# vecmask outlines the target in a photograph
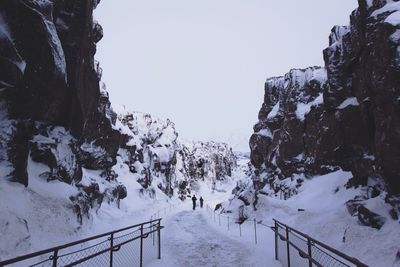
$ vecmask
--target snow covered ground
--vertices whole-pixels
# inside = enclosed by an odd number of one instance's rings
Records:
[[[207,209],[207,206],[214,206],[232,197],[231,193],[237,182],[243,178],[243,169],[239,167],[233,174],[231,179],[224,183],[217,184],[215,191],[211,190],[211,184],[205,183],[201,183],[199,188],[195,193],[198,198],[201,196],[206,200],[203,208],[197,207],[195,211],[192,210],[192,203],[189,199],[177,206],[173,213],[169,213],[163,218],[162,225],[166,226],[162,231],[161,237],[162,243],[162,255],[161,260],[156,260],[149,265],[151,267],[194,266],[252,266],[254,267],[265,266],[273,267],[282,265],[274,259],[274,233],[270,228],[258,226],[258,233],[257,244],[255,244],[254,233],[254,226],[253,222],[245,223],[241,225],[241,231],[239,231],[239,225],[230,220],[230,228],[228,229],[227,217],[221,217],[219,222],[212,211]],[[247,164],[247,160],[243,158],[239,160],[240,165]]]
[[[131,173],[121,157],[117,157],[117,164],[114,168],[118,175],[120,182],[126,186],[128,193],[126,198],[121,201],[119,210],[114,203],[104,202],[99,210],[94,209],[90,210],[90,218],[85,217],[83,225],[79,225],[68,197],[76,193],[76,187],[55,181],[46,182],[37,175],[47,166],[29,160],[30,183],[27,188],[20,184],[0,179],[0,260],[6,259],[56,246],[120,228],[148,221],[158,211],[169,210],[172,205],[180,205],[181,201],[175,196],[170,198],[155,185],[155,194],[151,196],[143,192],[143,188],[136,180],[135,174]],[[227,199],[236,183],[233,178],[228,178],[224,181],[216,181],[215,185],[209,180],[201,181],[193,186],[195,195],[202,195],[207,201],[212,199],[222,201]],[[98,182],[101,191],[107,188],[107,181],[100,178],[99,171],[84,170],[84,177],[82,183]],[[7,166],[1,166],[0,171],[5,171]],[[165,216],[161,211],[160,216]],[[187,198],[186,203],[191,202]]]
[[[183,202],[174,198],[168,198],[161,190],[156,189],[155,198],[140,193],[141,185],[130,175],[128,167],[119,169],[120,181],[127,187],[128,197],[122,201],[120,209],[115,208],[115,203],[104,203],[97,213],[92,210],[92,217],[81,227],[77,222],[65,197],[57,194],[60,190],[68,194],[74,187],[58,183],[48,183],[32,178],[32,186],[27,188],[20,185],[0,180],[0,219],[1,231],[0,254],[2,259],[8,258],[30,251],[35,251],[145,221],[158,215],[162,218],[163,229],[161,234],[162,246],[162,259],[153,261],[149,266],[154,267],[163,266],[281,266],[274,258],[274,235],[270,229],[258,223],[272,225],[275,218],[351,256],[355,257],[371,266],[393,267],[400,266],[400,260],[395,256],[400,249],[400,224],[388,217],[388,205],[384,203],[384,194],[368,200],[367,207],[372,211],[388,218],[381,230],[361,225],[356,217],[352,217],[347,211],[345,202],[359,194],[363,189],[346,189],[344,185],[352,175],[347,172],[339,171],[305,180],[298,194],[287,200],[283,200],[273,196],[259,195],[257,211],[253,211],[253,205],[246,206],[245,213],[250,219],[241,225],[235,224],[233,218],[239,217],[234,213],[218,218],[216,213],[206,209],[206,205],[213,207],[222,202],[238,209],[238,199],[233,197],[232,191],[239,181],[252,183],[246,172],[247,159],[243,158],[239,160],[239,167],[233,172],[232,177],[224,181],[219,181],[214,185],[211,180],[200,181],[193,188],[198,199],[201,195],[205,201],[205,208],[192,211],[189,197]],[[96,172],[87,172],[84,179],[96,179]],[[257,245],[255,242],[253,217],[257,221]],[[19,205],[10,206],[10,198],[18,199]],[[16,246],[10,253],[9,245]],[[231,216],[228,228],[227,216]],[[66,187],[60,189],[60,184]]]
[[[167,267],[180,266],[184,267],[191,266],[216,266],[220,267],[229,266],[281,266],[279,262],[275,261],[273,257],[273,243],[266,247],[264,242],[256,245],[249,240],[249,236],[244,236],[242,240],[233,235],[229,235],[223,227],[217,228],[208,221],[205,209],[201,210],[192,211],[187,204],[186,209],[169,218],[164,222],[165,228],[162,234],[162,256],[161,260],[157,260],[147,266],[154,267]],[[269,241],[273,242],[273,238]]]
[[[261,222],[266,225],[272,225],[274,218],[331,246],[348,255],[356,258],[370,266],[383,267],[389,266],[393,267],[400,266],[400,259],[398,255],[400,248],[400,222],[390,218],[389,213],[390,205],[386,204],[384,200],[386,192],[367,201],[366,206],[372,211],[387,219],[381,230],[375,229],[361,224],[356,216],[351,216],[347,210],[345,202],[362,193],[363,188],[353,189],[346,189],[345,185],[351,176],[351,173],[339,170],[335,172],[305,180],[304,184],[299,189],[299,193],[287,200],[279,199],[279,195],[273,197],[260,194],[256,211],[250,206],[245,208],[245,215],[251,219],[256,218],[257,222]],[[229,202],[223,205],[228,209],[232,205],[232,210],[237,209],[241,201],[233,197]],[[243,180],[251,179],[244,174]],[[230,215],[238,218],[238,213]]]

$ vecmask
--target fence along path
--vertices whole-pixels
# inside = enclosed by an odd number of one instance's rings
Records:
[[[244,266],[278,266],[276,265],[265,265],[255,264],[255,259],[254,254],[248,246],[242,242],[233,239],[216,229],[207,222],[207,216],[200,210],[193,211],[190,207],[182,210],[165,220],[166,230],[163,234],[162,244],[163,250],[163,256],[161,260],[153,262],[152,267],[176,267],[199,266],[216,266],[221,267]],[[270,258],[273,259],[273,254]]]
[[[159,210],[152,215],[150,221],[63,245],[0,262],[0,267],[5,266],[77,266],[142,266],[154,260],[161,258],[161,235],[160,230],[162,229],[160,216],[176,211],[176,205],[171,205]],[[280,261],[285,267],[296,266],[330,266],[349,267],[353,266],[362,267],[367,266],[356,259],[348,256],[311,237],[276,220],[273,227],[254,220],[245,220],[217,212],[206,204],[206,210],[213,222],[233,233],[236,231],[239,236],[251,234],[256,245],[263,238],[262,229],[272,230],[275,234],[275,259]],[[248,231],[250,224],[253,231]]]
[[[161,257],[161,249],[160,245],[161,233],[161,219],[155,219],[149,221],[113,231],[66,244],[4,261],[0,261],[0,267],[7,266],[29,266],[33,267],[40,266],[50,266],[54,267],[61,266],[121,266],[142,266],[152,261]]]
[[[283,223],[274,219],[274,225],[270,226],[256,221],[256,219],[250,220],[244,220],[228,214],[223,214],[214,210],[207,204],[206,209],[212,221],[220,226],[224,227],[229,231],[238,234],[241,238],[244,234],[251,235],[256,245],[259,243],[260,239],[265,239],[266,235],[261,232],[265,229],[273,230],[275,237],[275,259],[280,261],[284,267],[296,267],[300,266],[311,267],[361,267],[369,267],[357,259],[349,256]],[[248,231],[249,225],[254,230]],[[247,227],[247,231],[242,230]]]

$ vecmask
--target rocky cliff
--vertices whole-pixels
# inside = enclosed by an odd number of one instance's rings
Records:
[[[254,127],[254,133],[250,138],[251,162],[256,168],[256,177],[263,171],[267,171],[267,180],[290,177],[297,173],[304,173],[310,175],[323,174],[339,168],[352,172],[353,176],[348,185],[366,185],[369,177],[382,178],[385,183],[385,189],[392,195],[400,193],[400,50],[400,2],[380,0],[359,0],[359,7],[350,15],[350,26],[334,26],[329,39],[329,47],[324,50],[325,68],[314,67],[292,70],[282,77],[271,78],[266,81],[264,102],[258,116],[259,121]]]
[[[154,197],[155,187],[157,187],[170,197],[174,196],[183,199],[194,190],[198,188],[200,182],[210,183],[212,191],[216,182],[226,179],[232,174],[232,170],[236,167],[236,157],[226,143],[212,142],[184,142],[179,139],[174,123],[168,119],[166,121],[144,113],[127,111],[119,115],[122,126],[120,131],[128,136],[127,143],[120,149],[119,153],[125,161],[134,177],[144,187],[140,192]]]
[[[57,180],[70,184],[79,184],[83,177],[82,169],[102,170],[104,174],[116,163],[116,156],[123,136],[114,127],[116,116],[111,109],[106,90],[100,90],[101,69],[94,60],[96,44],[102,37],[102,29],[93,19],[92,14],[99,1],[95,0],[75,1],[53,0],[6,0],[0,2],[0,65],[2,127],[1,132],[2,165],[9,167],[4,174],[10,180],[29,186],[28,160],[32,159],[49,167],[39,175],[48,181]],[[96,202],[101,202],[103,197],[98,190],[98,185],[81,186],[81,193],[73,199],[77,211],[86,210]],[[116,180],[109,190],[113,191],[121,187]],[[110,180],[114,177],[104,177]]]
[[[212,171],[220,179],[229,174],[234,163],[234,157],[225,144],[223,153],[219,152],[221,144],[204,145],[208,150],[202,154],[177,141],[177,133],[172,122],[159,120],[149,115],[127,112],[118,116],[112,109],[105,86],[101,81],[102,70],[94,59],[97,44],[103,37],[102,27],[93,20],[93,12],[100,0],[5,0],[0,2],[0,166],[1,183],[5,180],[24,184],[29,195],[32,191],[40,194],[35,186],[48,182],[50,189],[56,182],[73,187],[65,197],[64,191],[58,193],[68,199],[80,222],[90,215],[90,210],[98,210],[103,202],[114,203],[119,207],[120,200],[127,197],[127,187],[118,180],[118,176],[127,165],[135,181],[141,185],[140,193],[154,195],[156,186],[171,197],[179,191],[182,196],[191,189],[192,180],[197,180],[199,171],[204,179],[206,171]],[[5,218],[9,208],[0,209]]]

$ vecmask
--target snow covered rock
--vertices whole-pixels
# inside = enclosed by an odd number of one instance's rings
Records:
[[[66,147],[74,147],[74,151],[69,152],[79,164],[91,169],[110,169],[116,162],[116,155],[123,138],[119,131],[112,129],[117,117],[112,111],[106,90],[100,90],[98,74],[94,64],[95,44],[101,39],[102,33],[101,26],[93,21],[92,12],[95,5],[92,0],[78,1],[49,0],[38,1],[23,0],[19,1],[5,0],[0,3],[1,14],[0,19],[0,47],[2,51],[0,80],[2,97],[6,102],[8,115],[15,125],[8,147],[9,159],[14,168],[10,179],[27,184],[26,163],[30,149],[34,150],[39,161],[46,160],[53,170],[62,160],[55,155],[60,152],[53,149],[65,141],[58,138],[57,145],[35,140],[42,128],[57,126],[63,127],[71,133],[74,139]],[[64,175],[63,181],[81,180],[79,171],[69,171]],[[42,125],[38,128],[38,121]]]
[[[93,20],[93,10],[100,0],[1,0],[0,5],[0,181],[0,236],[7,238],[0,245],[0,256],[14,256],[65,242],[73,237],[80,240],[83,229],[93,227],[91,223],[101,217],[112,217],[109,227],[116,228],[115,219],[145,209],[157,202],[169,200],[174,196],[183,200],[188,193],[209,190],[207,186],[227,179],[236,163],[236,159],[228,145],[212,142],[184,143],[180,141],[174,123],[168,120],[164,121],[147,114],[128,112],[119,116],[113,111],[105,85],[100,82],[102,71],[95,59],[96,45],[104,35],[101,26]],[[48,237],[52,242],[40,242]],[[97,229],[103,233],[105,229]]]
[[[374,227],[372,228],[380,229],[384,224],[386,220],[387,219],[371,211],[364,206],[362,205],[358,207],[358,218],[360,222],[367,226]]]
[[[37,135],[34,136],[32,142],[30,142],[30,155],[33,161],[45,164],[50,168],[50,170],[41,174],[41,176],[47,180],[58,180],[70,184],[73,182],[79,182],[82,177],[82,172],[81,165],[78,159],[76,151],[77,151],[76,142],[70,134],[61,127],[56,127],[54,128],[46,129]]]
[[[326,83],[326,73],[324,68],[315,67],[304,69],[293,69],[283,77],[269,78],[265,85],[265,93],[264,102],[259,114],[259,121],[254,127],[254,133],[250,139],[251,155],[252,164],[258,168],[269,167],[274,169],[285,177],[297,171],[304,171],[305,158],[304,153],[307,147],[312,145],[308,143],[305,134],[308,128],[311,130],[314,123],[309,123],[321,113],[323,101],[323,88]]]
[[[388,190],[392,193],[400,193],[400,167],[399,163],[400,153],[400,108],[399,104],[400,88],[399,50],[400,40],[398,36],[400,29],[394,18],[399,13],[400,5],[399,1],[388,1],[384,0],[374,1],[361,0],[358,8],[352,13],[350,19],[350,27],[341,28],[335,27],[332,31],[330,38],[330,46],[323,52],[328,75],[328,85],[324,96],[327,109],[343,105],[352,98],[353,107],[360,109],[361,119],[365,132],[363,136],[365,144],[361,144],[365,153],[374,157],[373,163],[378,172],[387,182]],[[355,170],[353,174],[365,180],[369,173],[361,170],[365,167],[361,159],[353,164]]]
[[[189,153],[181,153],[182,156],[183,154],[185,167],[189,173],[191,178],[195,180],[210,178],[217,180],[223,180],[232,175],[232,171],[236,166],[236,158],[232,150],[227,144],[210,141],[211,142],[194,142],[190,147],[186,146],[187,149],[183,149],[184,152],[189,151]]]
[[[116,115],[112,110],[105,88],[100,88],[100,67],[94,64],[95,44],[102,38],[102,27],[93,21],[93,10],[99,1],[86,0],[82,1],[48,0],[6,0],[0,2],[0,49],[2,53],[0,60],[0,95],[2,99],[0,110],[0,122],[2,126],[0,146],[2,176],[8,180],[21,183],[31,190],[35,185],[36,180],[48,184],[49,189],[54,182],[75,188],[75,193],[63,197],[68,201],[69,196],[75,210],[80,216],[89,214],[89,209],[100,204],[103,200],[118,201],[126,196],[126,189],[116,180],[117,176],[111,168],[116,164],[117,152],[126,137],[115,127]],[[100,180],[87,182],[84,173],[86,169],[98,171]],[[105,188],[96,189],[102,183],[101,178],[106,182]]]
[[[372,1],[360,0],[358,8],[351,14],[349,26],[334,26],[329,39],[329,47],[324,50],[325,69],[314,67],[301,70],[292,70],[283,77],[270,78],[266,81],[264,101],[258,116],[259,121],[254,127],[254,133],[250,140],[252,164],[259,170],[269,172],[268,177],[284,179],[298,173],[309,175],[320,175],[340,168],[352,172],[353,177],[348,185],[366,185],[368,177],[382,177],[386,183],[386,190],[391,194],[400,194],[400,85],[399,51],[400,39],[400,24],[395,21],[400,8],[399,1]]]
[[[226,144],[214,142],[197,142],[187,143],[180,141],[174,123],[167,119],[166,121],[144,113],[126,111],[119,115],[119,119],[122,125],[119,126],[120,131],[128,136],[127,142],[121,147],[120,153],[131,172],[137,176],[137,180],[148,193],[153,196],[154,186],[156,186],[169,196],[176,195],[183,199],[189,193],[196,188],[197,182],[207,180],[214,184],[217,180],[223,180],[232,175],[232,169],[236,167],[236,158],[231,149]]]

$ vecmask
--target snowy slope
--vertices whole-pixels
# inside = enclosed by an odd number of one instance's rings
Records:
[[[138,112],[125,112],[116,123],[115,128],[126,137],[118,152],[114,166],[109,171],[93,170],[76,165],[77,160],[73,150],[75,139],[62,127],[50,127],[33,137],[32,141],[35,145],[28,159],[27,169],[29,182],[28,187],[5,179],[0,179],[0,260],[31,252],[145,221],[156,211],[182,202],[188,194],[203,195],[207,198],[229,194],[235,185],[231,173],[236,165],[236,158],[226,144],[211,142],[200,142],[180,143],[173,123]],[[7,162],[7,152],[8,132],[13,129],[5,108],[2,107],[0,121],[2,127],[0,137],[1,174],[4,178],[12,169]],[[56,164],[51,166],[32,160],[36,157],[42,158],[50,150]],[[99,149],[99,155],[104,154],[100,148],[90,143],[83,143],[80,148],[93,154]],[[63,177],[75,177],[74,172],[79,169],[83,177],[79,180],[63,180]],[[73,174],[60,176],[69,172]]]
[[[400,225],[399,220],[393,220],[390,215],[391,205],[385,203],[386,192],[365,201],[365,205],[373,212],[377,213],[385,219],[385,223],[380,230],[361,224],[356,214],[351,216],[345,203],[357,196],[365,194],[366,187],[346,189],[346,184],[352,173],[339,170],[325,175],[305,179],[297,194],[286,200],[267,185],[262,190],[263,194],[259,192],[255,211],[252,205],[246,205],[239,196],[247,196],[254,202],[253,180],[247,174],[242,173],[244,188],[240,195],[232,196],[229,201],[223,203],[221,212],[233,212],[232,217],[245,217],[250,220],[255,218],[267,225],[273,225],[273,218],[285,223],[349,255],[354,257],[371,266],[400,266],[400,260],[398,256],[400,235]],[[281,181],[288,185],[293,182],[289,179]]]

